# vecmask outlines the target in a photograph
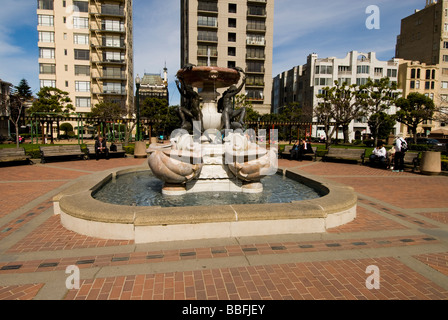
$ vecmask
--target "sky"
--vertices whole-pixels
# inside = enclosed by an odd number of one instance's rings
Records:
[[[317,53],[319,58],[333,57],[344,58],[349,51],[376,52],[378,60],[389,60],[394,57],[396,40],[400,32],[401,19],[413,14],[416,9],[424,9],[427,0],[323,0],[315,1],[293,0],[275,0],[274,27],[273,77],[296,66],[305,64],[308,54]],[[134,74],[141,76],[145,73],[162,73],[165,65],[168,69],[170,100],[170,105],[179,104],[180,97],[175,84],[175,76],[180,67],[180,0],[133,0],[134,22]],[[26,79],[35,94],[39,91],[36,0],[1,0],[2,6],[0,13],[0,79],[18,85],[21,79]],[[365,10],[373,4],[378,10],[379,29],[370,29],[366,27],[366,22],[374,12]]]

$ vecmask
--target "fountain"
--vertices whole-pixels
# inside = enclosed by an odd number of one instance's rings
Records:
[[[186,101],[186,107],[181,107],[179,111],[183,122],[182,129],[175,131],[171,137],[171,144],[162,146],[152,145],[147,151],[150,155],[148,161],[151,171],[161,180],[166,182],[162,192],[166,195],[177,195],[210,191],[256,193],[263,193],[262,178],[277,173],[277,151],[273,148],[267,150],[265,138],[264,145],[250,140],[250,136],[255,137],[255,132],[249,131],[243,132],[245,109],[234,110],[232,100],[241,90],[245,83],[244,72],[239,68],[232,69],[213,67],[187,67],[178,72],[178,89]],[[221,99],[217,99],[219,95],[215,90],[228,87]],[[201,89],[200,94],[193,90],[193,87]],[[238,82],[242,83],[237,87]],[[189,128],[193,133],[188,132]]]
[[[187,103],[178,109],[182,124],[181,128],[173,132],[168,145],[152,144],[148,149],[148,165],[106,171],[80,178],[53,199],[55,214],[60,215],[62,225],[68,229],[84,235],[105,239],[124,240],[133,240],[137,243],[269,235],[313,233],[322,233],[329,229],[348,223],[356,218],[357,197],[352,188],[316,177],[305,175],[297,169],[279,170],[275,143],[267,147],[265,139],[256,140],[254,131],[243,132],[245,109],[233,110],[233,97],[244,87],[245,77],[243,70],[236,68],[201,67],[187,66],[177,73],[177,87]],[[125,175],[138,173],[146,176],[152,175],[164,183],[161,192],[165,198],[178,199],[190,195],[209,198],[209,192],[251,196],[262,195],[272,190],[264,190],[262,179],[278,174],[311,188],[319,196],[298,200],[293,196],[280,203],[226,203],[209,205],[191,204],[171,207],[157,205],[147,206],[128,203],[109,203],[97,200],[94,196],[105,186]],[[217,89],[227,89],[220,98]],[[276,136],[271,132],[271,143]]]

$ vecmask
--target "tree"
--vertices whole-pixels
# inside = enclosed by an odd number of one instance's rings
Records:
[[[68,138],[69,133],[72,132],[73,132],[73,126],[69,123],[62,123],[60,127],[60,129],[64,131],[64,135]]]
[[[332,138],[335,132],[338,128],[338,126],[331,126],[330,124],[334,117],[333,111],[334,111],[326,93],[325,92],[316,96],[322,100],[314,110],[314,117],[316,117],[318,121],[323,124],[326,137],[326,149],[328,149],[332,143]]]
[[[147,97],[143,102],[140,107],[140,113],[142,118],[146,118],[152,120],[153,124],[151,129],[153,134],[156,135],[162,134],[165,135],[170,134],[173,126],[173,122],[176,124],[177,128],[180,128],[180,120],[177,107],[169,107],[166,99],[160,99],[151,97]]]
[[[352,121],[364,115],[364,108],[365,104],[363,100],[365,96],[360,88],[355,85],[349,85],[345,82],[341,84],[337,81],[335,81],[335,87],[328,87],[324,88],[325,94],[318,94],[317,97],[325,99],[326,108],[331,107],[331,113],[338,129],[342,125],[344,137],[344,143],[349,143],[349,126]]]
[[[400,110],[396,112],[397,121],[403,124],[407,125],[413,135],[414,143],[417,143],[417,131],[418,127],[423,121],[428,120],[432,120],[435,111],[435,107],[434,103],[432,99],[423,94],[417,93],[410,93],[406,98],[402,98],[398,99],[396,105]]]
[[[74,106],[70,103],[72,102],[68,95],[70,94],[57,88],[49,87],[43,87],[37,94],[38,98],[33,104],[31,108],[29,109],[29,113],[68,113],[75,110]]]
[[[68,113],[75,110],[74,106],[70,103],[72,102],[68,95],[69,93],[61,90],[57,88],[49,87],[43,87],[37,94],[38,98],[33,104],[31,108],[27,111],[31,114],[36,113],[48,114],[55,113]],[[48,121],[42,120],[42,127],[46,121],[47,123],[47,130],[51,135],[51,143],[53,143],[52,121]],[[44,136],[41,140],[45,141]],[[42,135],[44,134],[44,130],[42,130]]]
[[[108,101],[102,101],[91,108],[91,112],[87,115],[92,118],[100,119],[101,121],[94,123],[97,125],[103,124],[103,130],[106,130],[104,125],[106,119],[121,119],[127,115],[127,112],[120,104]],[[131,133],[135,126],[135,122],[134,124],[125,126],[125,140],[124,144],[128,146],[129,142]],[[105,135],[105,131],[99,134]],[[90,119],[89,122],[93,122]]]
[[[372,133],[376,130],[375,146],[378,145],[378,139],[382,139],[386,140],[389,136],[396,123],[395,116],[390,115],[384,112],[380,112],[372,115],[369,119],[368,124]]]
[[[26,101],[31,99],[32,97],[32,93],[31,88],[28,84],[28,83],[26,79],[22,79],[19,84],[19,85],[14,87],[14,91],[13,94],[18,96]]]
[[[398,93],[397,90],[397,86],[396,82],[391,82],[388,77],[380,79],[379,81],[373,81],[370,77],[366,84],[360,87],[362,98],[367,116],[370,116],[368,122],[374,140],[375,147],[378,143],[380,128],[391,119],[384,114],[396,103]]]
[[[18,149],[20,144],[19,139],[19,127],[20,119],[24,112],[24,107],[25,103],[33,98],[31,89],[26,79],[22,79],[17,87],[15,86],[10,96],[9,105],[9,119],[14,125],[15,129],[16,141],[16,145]]]

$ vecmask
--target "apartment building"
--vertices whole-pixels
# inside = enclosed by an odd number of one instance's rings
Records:
[[[133,76],[132,2],[133,0],[38,0],[37,14],[38,18],[39,75],[40,87],[55,87],[68,92],[77,113],[90,113],[91,107],[101,102],[112,102],[120,104],[126,112],[133,112],[134,81]]]
[[[397,38],[396,49],[396,57],[406,60],[401,65],[400,77],[404,95],[411,92],[419,92],[427,95],[433,99],[436,106],[448,106],[448,0],[427,0],[424,9],[420,10],[415,10],[415,13],[401,20],[401,29],[400,34]],[[427,121],[419,128],[418,133],[423,136],[427,136],[433,131],[445,127],[445,123],[440,123],[437,121]],[[407,128],[402,128],[405,132]]]
[[[282,108],[287,107],[289,103],[298,103],[302,108],[305,117],[304,120],[311,120],[313,117],[313,111],[319,102],[317,95],[321,93],[325,87],[333,87],[335,82],[360,85],[366,84],[369,78],[378,80],[385,77],[389,77],[391,81],[398,82],[399,59],[394,59],[387,61],[381,61],[377,59],[375,52],[363,53],[356,51],[350,51],[346,57],[341,59],[333,57],[325,58],[319,58],[316,53],[310,54],[305,65],[296,67],[277,76],[274,80],[274,91],[272,95],[278,99],[272,103],[275,107],[274,112],[278,112]],[[369,135],[370,131],[366,118],[361,118],[352,122],[349,127],[350,135],[350,140],[361,139]],[[312,136],[319,138],[325,134],[323,128],[319,126],[314,126],[312,131]],[[393,115],[396,111],[394,105],[389,111]],[[337,135],[342,139],[342,129]],[[394,129],[397,133],[399,129],[399,124]]]
[[[402,96],[406,97],[411,93],[418,93],[423,94],[431,98],[432,100],[437,101],[441,98],[440,93],[441,85],[438,79],[439,69],[439,65],[426,64],[418,61],[400,60],[399,73],[398,81],[402,90]],[[418,134],[424,136],[428,136],[434,129],[439,127],[436,121],[428,120],[429,121],[424,121],[417,131]],[[407,126],[403,125],[401,131],[406,135],[408,135]],[[448,102],[448,96],[445,94],[444,100]],[[448,87],[448,82],[444,82],[444,86]]]
[[[272,75],[273,43],[274,9],[274,0],[181,0],[181,65],[192,64],[200,66],[237,67],[244,69],[247,74],[247,80],[242,92],[252,104],[255,110],[263,114],[271,112]]]

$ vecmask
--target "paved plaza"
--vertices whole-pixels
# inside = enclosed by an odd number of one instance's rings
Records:
[[[355,164],[279,160],[281,168],[295,167],[307,174],[314,175],[353,187],[359,198],[356,220],[323,234],[289,235],[145,244],[135,244],[131,241],[116,241],[97,239],[79,235],[63,228],[59,217],[53,214],[52,198],[80,177],[108,169],[143,165],[146,160],[129,157],[124,159],[56,162],[32,165],[0,167],[0,300],[73,300],[77,299],[209,300],[408,300],[448,300],[448,176],[425,176],[411,172],[397,173]],[[66,289],[70,274],[66,269],[70,266],[77,266],[81,277],[79,289]]]

